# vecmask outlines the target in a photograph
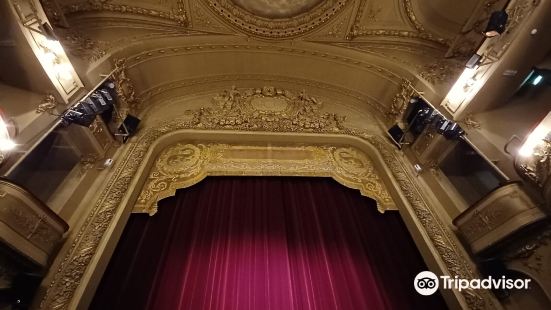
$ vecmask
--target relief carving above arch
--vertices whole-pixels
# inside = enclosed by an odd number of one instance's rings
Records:
[[[175,195],[177,189],[188,187],[199,182],[208,176],[248,175],[253,176],[292,176],[331,177],[340,183],[348,187],[360,190],[363,195],[374,199],[377,203],[378,210],[382,213],[388,210],[398,210],[368,155],[355,148],[350,147],[322,145],[318,146],[300,146],[296,145],[280,146],[263,146],[216,143],[201,144],[193,143],[178,143],[167,148],[160,154],[155,163],[133,209],[133,213],[147,213],[153,216],[157,211],[157,203],[162,199]]]

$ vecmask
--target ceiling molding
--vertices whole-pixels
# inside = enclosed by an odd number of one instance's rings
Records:
[[[159,102],[161,105],[164,100],[157,99],[163,97],[173,98],[172,93],[185,88],[187,94],[193,94],[208,93],[212,92],[213,87],[222,88],[225,86],[243,86],[252,84],[251,82],[277,86],[284,85],[293,85],[294,91],[317,89],[316,94],[321,90],[336,95],[341,98],[347,98],[356,103],[368,106],[371,111],[380,118],[387,112],[387,107],[380,101],[368,94],[362,93],[346,88],[323,82],[286,76],[259,74],[232,74],[228,75],[213,75],[169,82],[158,85],[142,91],[138,96],[141,102],[140,115],[148,115],[148,110],[152,109],[153,105],[143,106],[143,102]]]
[[[62,6],[62,11],[66,17],[76,14],[98,12],[106,12],[137,15],[151,18],[168,20],[181,26],[182,27],[188,27],[189,21],[185,7],[184,0],[177,0],[176,5],[170,11],[166,11],[123,4],[117,4],[106,1],[89,1],[81,3]],[[50,5],[46,10],[48,11],[54,9]],[[52,3],[49,1],[46,3]]]
[[[352,40],[363,37],[379,36],[382,37],[399,37],[404,38],[426,40],[445,47],[449,46],[451,43],[448,39],[442,38],[426,30],[415,15],[412,7],[411,0],[401,0],[409,21],[415,30],[384,29],[376,29],[368,28],[362,23],[366,13],[370,18],[370,20],[375,19],[378,13],[376,8],[374,8],[368,4],[369,0],[360,0],[359,4],[353,24],[346,36],[346,40]]]
[[[227,23],[244,33],[265,39],[280,39],[291,38],[306,34],[323,25],[341,11],[352,0],[327,0],[306,12],[291,18],[266,18],[251,13],[242,8],[231,1],[225,0],[201,0],[214,12]]]

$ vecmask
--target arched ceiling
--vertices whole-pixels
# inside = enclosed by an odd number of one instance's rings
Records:
[[[267,83],[294,79],[298,88],[337,89],[345,96],[367,105],[377,113],[386,113],[404,78],[409,80],[430,99],[440,100],[463,67],[464,59],[460,57],[444,58],[458,29],[442,30],[443,24],[437,29],[424,25],[417,16],[415,0],[304,0],[300,1],[188,0],[43,0],[43,5],[61,41],[70,54],[84,81],[92,85],[111,67],[116,59],[125,59],[129,77],[135,82],[137,92],[146,97],[154,90],[184,88],[190,91],[198,91],[185,86],[212,83],[232,85],[254,80],[263,80]],[[455,13],[454,20],[468,19],[471,13],[466,9]]]

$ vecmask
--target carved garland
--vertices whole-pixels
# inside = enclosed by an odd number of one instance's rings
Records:
[[[197,110],[199,117],[177,119],[148,130],[134,142],[130,144],[104,190],[73,241],[70,248],[54,276],[40,305],[41,309],[67,309],[80,282],[114,216],[124,199],[136,174],[152,144],[162,136],[180,130],[197,128],[199,123],[203,125],[201,129],[218,130],[235,130],[242,129],[243,124],[221,122],[216,113],[207,113],[203,110]],[[401,191],[410,203],[411,207],[445,266],[452,277],[457,276],[464,279],[471,279],[481,277],[470,264],[450,232],[428,205],[398,156],[381,137],[372,136],[364,132],[333,125],[308,127],[298,126],[276,125],[293,123],[289,120],[273,123],[269,119],[256,119],[257,126],[247,127],[251,131],[264,131],[268,127],[273,132],[293,132],[342,134],[360,138],[372,145],[379,151],[385,163],[389,168]],[[463,290],[461,294],[470,309],[495,309],[496,305],[492,303],[491,292],[484,290]],[[231,97],[230,92],[221,97],[222,102]],[[321,114],[316,112],[311,117],[317,117]]]

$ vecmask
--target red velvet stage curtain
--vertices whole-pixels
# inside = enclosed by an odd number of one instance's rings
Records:
[[[429,297],[420,296],[413,290],[414,275],[427,268],[397,212],[378,213],[374,201],[329,179],[317,178],[231,177],[214,177],[206,180],[190,188],[178,191],[176,197],[163,200],[160,204],[159,213],[152,217],[145,215],[132,215],[93,300],[91,309],[229,309],[233,310],[266,309],[278,310],[283,309],[446,309],[440,294]]]

